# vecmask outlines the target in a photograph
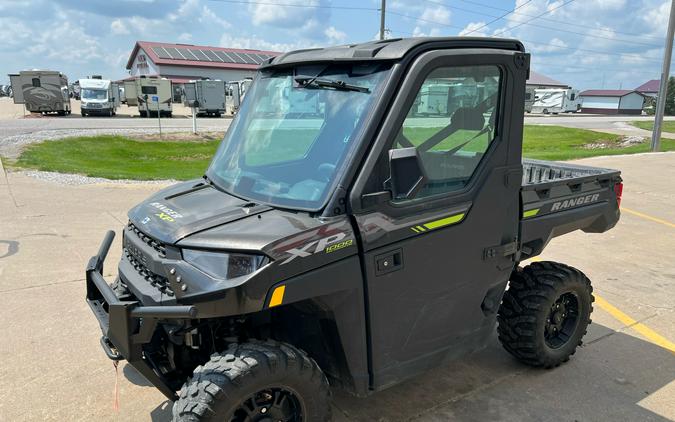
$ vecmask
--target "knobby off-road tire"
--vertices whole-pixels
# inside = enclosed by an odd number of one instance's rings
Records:
[[[590,280],[580,271],[567,265],[554,262],[535,262],[521,269],[516,270],[511,278],[509,288],[505,293],[498,314],[498,337],[504,348],[522,362],[535,367],[553,368],[569,360],[579,346],[590,322],[593,298]]]
[[[210,361],[194,370],[193,377],[184,384],[173,407],[173,422],[281,420],[311,422],[329,421],[331,414],[329,385],[327,379],[314,360],[307,356],[305,352],[285,343],[267,341],[231,345],[225,352],[212,355]],[[299,417],[295,418],[287,416],[295,410],[301,411]]]

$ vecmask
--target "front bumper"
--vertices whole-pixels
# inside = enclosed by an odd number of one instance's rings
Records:
[[[137,301],[121,301],[102,275],[104,262],[115,235],[114,231],[108,231],[96,255],[91,258],[86,269],[87,301],[98,321],[102,331],[101,344],[107,356],[113,360],[120,360],[125,359],[149,381],[171,400],[176,400],[176,394],[158,370],[152,366],[152,362],[144,357],[143,350],[143,345],[150,342],[160,320],[185,319],[193,319],[198,317],[198,309],[191,305],[161,306],[144,306]]]

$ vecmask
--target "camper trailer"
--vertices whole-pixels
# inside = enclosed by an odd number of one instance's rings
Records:
[[[532,112],[532,109],[534,104],[535,90],[537,90],[533,87],[526,87],[525,100],[525,112],[530,113]]]
[[[124,82],[124,88],[126,100],[128,106],[138,106],[140,117],[152,116],[157,116],[158,110],[161,116],[172,117],[172,85],[170,80],[163,78],[142,76],[137,79]]]
[[[202,116],[206,115],[219,117],[225,112],[226,98],[225,92],[226,90],[225,82],[220,80],[195,80],[185,84],[183,90],[183,102],[186,107],[194,107],[197,116]]]
[[[251,78],[245,78],[247,79],[236,81],[231,81],[227,83],[226,96],[226,110],[228,114],[233,115],[238,111],[249,87],[253,81]]]
[[[569,89],[535,89],[534,102],[531,109],[532,113],[554,114],[563,113],[573,113],[581,110],[581,101],[578,90],[567,88]]]
[[[95,79],[80,79],[81,113],[83,117],[94,115],[114,116],[120,104],[119,88],[117,84],[109,80]]]
[[[71,114],[71,108],[67,77],[58,71],[36,70],[31,70],[9,75],[14,95],[14,104],[25,104],[26,109],[30,112],[46,114],[49,113],[56,113],[60,115]]]

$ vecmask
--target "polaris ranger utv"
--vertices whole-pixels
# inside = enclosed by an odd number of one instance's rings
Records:
[[[204,177],[164,189],[131,210],[123,235],[123,252],[116,281],[110,286],[102,276],[102,267],[115,233],[108,232],[97,255],[91,258],[86,271],[87,300],[102,328],[101,346],[111,360],[125,359],[172,401],[175,421],[322,421],[330,419],[329,384],[362,397],[485,346],[496,325],[503,348],[528,365],[550,368],[569,360],[586,331],[593,303],[591,283],[581,271],[555,262],[537,262],[520,269],[519,262],[538,255],[552,238],[578,229],[599,234],[617,224],[622,186],[619,171],[522,159],[523,107],[530,58],[518,40],[471,38],[415,38],[291,52],[263,63],[259,73]],[[421,117],[417,111],[434,107],[434,115]]]

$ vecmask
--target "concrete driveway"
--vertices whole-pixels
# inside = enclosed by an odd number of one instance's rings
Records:
[[[537,370],[522,366],[501,349],[495,337],[483,351],[363,400],[335,392],[334,416],[337,421],[459,420],[464,421],[660,421],[675,420],[675,258],[675,154],[659,154],[598,158],[580,161],[587,164],[622,169],[625,182],[622,219],[616,228],[602,235],[574,233],[554,240],[541,258],[556,260],[581,268],[593,281],[597,295],[593,321],[584,345],[567,364],[551,371]],[[113,184],[66,186],[38,180],[21,174],[0,172],[0,363],[0,421],[162,421],[170,419],[170,404],[132,369],[120,364],[118,377],[120,396],[120,411],[113,412],[113,395],[116,379],[115,370],[100,348],[98,325],[85,302],[84,267],[89,256],[95,252],[106,229],[123,227],[129,207],[159,188],[155,185]],[[111,251],[105,273],[112,278],[121,249],[118,238]]]

